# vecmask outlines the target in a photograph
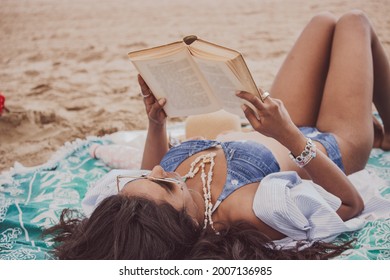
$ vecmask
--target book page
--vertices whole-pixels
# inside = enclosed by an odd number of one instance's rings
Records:
[[[165,97],[167,102],[164,108],[168,116],[173,117],[185,116],[197,114],[207,113],[218,110],[217,103],[214,97],[210,94],[210,90],[192,60],[190,55],[186,49],[172,56],[151,60],[137,60],[133,62],[136,67],[157,98]]]
[[[141,60],[155,58],[165,57],[181,51],[183,48],[183,44],[180,40],[179,42],[175,42],[168,44],[150,48],[140,50],[132,51],[128,53],[128,57],[132,60]]]
[[[246,64],[242,55],[238,56],[232,60],[227,62],[228,67],[229,67],[238,78],[244,87],[245,90],[260,98],[261,98],[259,91],[253,78]]]
[[[199,58],[195,58],[201,71],[205,77],[212,89],[214,94],[220,103],[222,108],[227,111],[238,115],[243,117],[244,115],[240,107],[243,101],[235,95],[237,90],[245,90],[245,88],[240,82],[234,75],[224,61],[212,61],[206,60]]]
[[[240,53],[234,50],[209,42],[206,41],[198,38],[197,40],[193,42],[190,46],[190,50],[194,55],[195,56],[212,59],[213,60],[232,60],[238,56],[240,56]]]
[[[226,66],[221,64],[217,67],[223,70],[232,82],[237,85],[237,80],[240,87],[241,88],[237,88],[251,93],[260,98],[261,98],[260,94],[242,55],[238,51],[221,46],[198,38],[197,40],[193,41],[189,47],[191,54],[195,57],[200,58],[205,60],[209,60],[217,62],[224,62]]]

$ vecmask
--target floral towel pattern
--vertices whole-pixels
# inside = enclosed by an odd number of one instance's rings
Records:
[[[100,143],[104,141],[96,138],[92,140],[78,141],[64,146],[54,160],[45,165],[30,169],[19,166],[15,166],[14,170],[8,173],[0,175],[0,259],[19,259],[23,260],[38,259],[52,259],[50,252],[53,244],[46,238],[42,236],[42,230],[46,227],[50,226],[57,222],[63,208],[81,209],[81,201],[89,185],[90,185],[110,170],[103,163],[92,158],[88,152],[88,147],[93,143]]]
[[[53,246],[49,239],[41,235],[43,229],[56,223],[63,208],[81,209],[81,201],[89,186],[109,171],[108,167],[101,161],[90,156],[88,149],[94,143],[103,144],[108,143],[108,139],[98,138],[91,138],[84,140],[79,140],[65,145],[51,161],[44,165],[33,168],[28,168],[18,165],[11,171],[0,175],[0,259],[18,259],[22,260],[37,259],[54,259],[50,252]],[[354,249],[349,250],[337,259],[390,259],[390,220],[376,220],[369,223],[361,230],[339,236],[337,242],[348,240],[355,237]],[[367,168],[377,174],[388,182],[380,191],[383,196],[390,199],[390,152],[385,152],[378,150],[373,150]]]
[[[336,259],[347,259],[351,260],[356,259],[365,259],[390,260],[390,219],[381,219],[369,222],[368,222],[363,229],[350,233],[345,233],[339,236],[338,241],[343,242],[351,239],[355,239],[354,248],[345,252]],[[380,177],[386,181],[386,185],[379,190],[381,195],[390,200],[390,152],[384,152],[378,149],[373,149],[371,153],[369,161],[366,167],[367,170],[374,172]]]

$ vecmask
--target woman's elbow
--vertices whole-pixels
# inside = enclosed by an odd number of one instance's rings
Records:
[[[346,221],[355,217],[359,215],[364,209],[364,202],[359,194],[352,200],[354,201],[348,204],[342,204],[338,210],[337,211],[338,214],[343,221]]]
[[[364,202],[361,196],[359,194],[356,199],[355,211],[354,217],[362,213],[364,209]]]

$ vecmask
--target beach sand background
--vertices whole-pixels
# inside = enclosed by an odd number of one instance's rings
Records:
[[[330,11],[338,15],[355,8],[364,10],[370,18],[389,57],[390,53],[390,0],[359,1],[347,0],[336,1],[306,0],[216,0],[212,1],[202,0],[116,0],[112,1],[72,0],[0,0],[0,90],[6,98],[6,105],[9,110],[0,117],[0,171],[9,170],[17,161],[28,167],[45,163],[54,152],[66,142],[92,135],[102,135],[122,130],[145,129],[147,124],[136,78],[136,71],[127,58],[129,51],[176,41],[189,34],[195,34],[204,39],[238,50],[243,53],[258,85],[265,89],[269,87],[279,66],[301,30],[311,17],[322,11]]]

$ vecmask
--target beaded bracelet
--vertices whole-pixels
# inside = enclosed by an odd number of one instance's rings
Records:
[[[289,154],[290,158],[296,163],[298,167],[302,168],[308,164],[312,159],[316,157],[317,151],[316,146],[309,137],[307,139],[306,145],[303,151],[299,156],[295,157],[292,153],[291,151]]]

